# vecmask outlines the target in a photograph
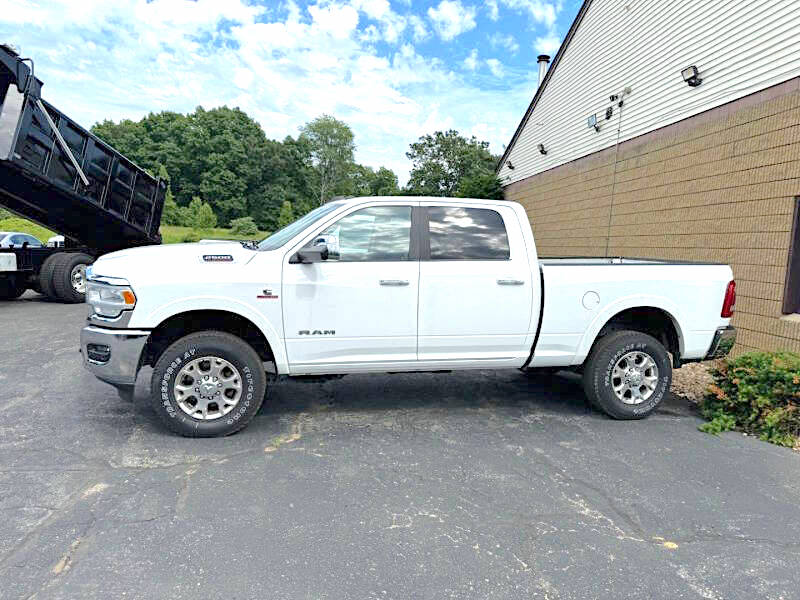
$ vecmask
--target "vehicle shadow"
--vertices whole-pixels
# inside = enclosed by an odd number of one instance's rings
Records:
[[[387,375],[349,375],[343,378],[324,381],[308,381],[289,379],[272,383],[260,411],[259,416],[282,415],[332,410],[346,412],[376,412],[398,410],[444,409],[448,410],[490,408],[497,410],[521,408],[564,415],[590,415],[606,419],[604,414],[591,406],[584,394],[581,377],[574,373],[563,371],[557,374],[537,373],[524,373],[518,370],[470,371],[446,373],[422,373]],[[670,394],[662,403],[658,412],[674,415],[692,415],[688,400]]]
[[[394,421],[401,415],[405,422],[445,423],[450,418],[471,419],[480,414],[481,418],[518,419],[538,415],[561,419],[573,418],[607,420],[607,416],[586,401],[580,375],[563,371],[556,374],[522,372],[518,370],[469,371],[438,373],[363,374],[325,380],[317,379],[283,378],[270,382],[263,404],[256,417],[245,429],[246,435],[276,434],[304,421],[335,422],[343,426],[367,427],[385,420]],[[676,417],[693,417],[695,413],[686,399],[670,394],[658,408],[657,415]],[[146,397],[150,369],[146,373],[139,383],[135,400],[136,410],[155,429],[161,429]]]

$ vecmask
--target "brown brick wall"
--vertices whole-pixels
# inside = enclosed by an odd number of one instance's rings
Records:
[[[540,256],[628,256],[725,262],[732,265],[737,283],[737,303],[734,323],[739,329],[737,352],[755,349],[785,349],[800,351],[800,323],[780,318],[795,198],[800,196],[800,77],[782,84],[621,144],[616,152],[613,147],[506,186],[506,199],[520,202],[529,213]]]

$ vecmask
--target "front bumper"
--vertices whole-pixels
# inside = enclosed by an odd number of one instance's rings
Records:
[[[83,357],[84,366],[99,379],[114,385],[134,385],[140,364],[141,353],[151,332],[144,330],[122,329],[108,329],[89,325],[82,329],[80,339],[80,351]]]
[[[732,326],[719,327],[715,333],[709,352],[705,358],[707,360],[721,358],[728,355],[735,342],[737,333],[736,329]]]

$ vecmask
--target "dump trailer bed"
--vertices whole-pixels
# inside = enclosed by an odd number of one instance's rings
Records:
[[[0,258],[0,296],[14,296],[23,284],[60,297],[57,287],[41,280],[46,262],[59,253],[79,253],[91,259],[112,251],[137,246],[161,243],[159,229],[167,183],[154,177],[41,98],[42,82],[34,76],[32,60],[20,58],[14,50],[0,45],[0,206],[65,236],[65,248],[33,253],[24,248],[0,251],[7,255]],[[69,295],[77,302],[83,291]],[[8,257],[9,252],[15,255],[14,262]],[[83,270],[88,263],[84,257]]]

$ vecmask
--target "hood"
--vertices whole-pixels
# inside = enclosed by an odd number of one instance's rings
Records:
[[[247,263],[257,254],[256,250],[246,248],[237,242],[211,241],[195,243],[146,246],[118,251],[101,256],[92,267],[93,276],[102,275],[112,277],[132,278],[142,274],[157,272],[187,273],[198,269],[235,267]]]

